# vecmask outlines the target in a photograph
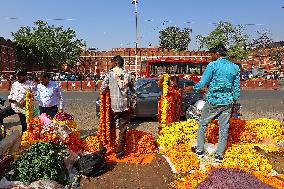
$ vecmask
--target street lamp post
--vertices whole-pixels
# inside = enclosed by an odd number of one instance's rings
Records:
[[[138,34],[138,11],[137,6],[138,0],[132,0],[132,4],[134,5],[135,11],[135,25],[136,35],[135,50],[135,70],[137,76],[138,59],[138,39],[139,41],[138,37],[139,39]]]

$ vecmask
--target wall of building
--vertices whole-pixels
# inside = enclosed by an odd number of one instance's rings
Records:
[[[168,51],[167,49],[159,48],[138,48],[137,59],[137,64],[135,64],[136,57],[134,48],[114,48],[110,51],[82,51],[79,60],[74,67],[70,69],[75,72],[90,73],[104,73],[112,67],[111,62],[111,58],[116,55],[121,55],[125,60],[125,69],[134,72],[139,71],[140,69],[141,62],[145,60],[150,60],[157,59],[163,57],[168,57],[178,59],[184,59],[188,58],[197,59],[203,59],[207,60],[212,55],[205,51],[186,51],[178,52]],[[16,53],[13,46],[13,43],[10,39],[6,40],[0,36],[0,71],[5,72],[14,71],[17,66],[22,64],[17,59]],[[258,67],[263,68],[270,70],[275,69],[275,61],[271,61],[269,57],[269,52],[271,52],[271,49],[267,49],[260,52],[252,52],[250,56],[245,60],[240,62],[244,70],[250,70],[254,67]],[[41,67],[38,65],[34,65],[33,68],[34,71],[40,71]],[[284,72],[284,63],[281,68]]]

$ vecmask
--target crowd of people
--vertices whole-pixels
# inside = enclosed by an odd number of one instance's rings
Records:
[[[48,72],[50,76],[51,79],[55,81],[97,81],[101,79],[103,79],[103,75],[102,75],[98,73],[85,73],[87,74],[81,73],[77,73],[59,72]],[[12,81],[16,80],[14,73],[13,73],[7,72],[9,73],[1,73],[0,76],[0,81]],[[29,72],[27,73],[27,77],[29,80],[33,80],[37,78],[36,74],[37,75],[40,74],[42,71],[38,72]]]
[[[242,76],[242,80],[248,81],[259,80],[283,80],[284,76],[283,78],[283,72],[273,71],[264,71],[263,74],[259,75],[261,74],[256,74],[251,71],[243,71]]]

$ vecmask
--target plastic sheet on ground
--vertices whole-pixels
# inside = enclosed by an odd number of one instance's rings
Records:
[[[31,185],[26,185],[25,183],[17,181],[8,181],[4,176],[0,182],[1,189],[16,189],[14,188],[21,189],[64,189],[64,186],[54,181],[50,180],[42,180],[36,181],[30,184]]]

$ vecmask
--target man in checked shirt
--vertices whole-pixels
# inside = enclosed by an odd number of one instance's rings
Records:
[[[51,117],[52,118],[55,116],[58,111],[63,111],[64,103],[64,96],[62,91],[60,87],[56,82],[49,79],[49,75],[47,72],[43,72],[39,75],[38,79],[40,84],[37,85],[37,91],[36,100],[39,104],[40,114],[45,113]]]
[[[130,112],[130,103],[129,92],[134,92],[133,85],[131,81],[131,76],[123,69],[124,61],[121,56],[117,55],[112,58],[112,63],[116,66],[110,70],[106,75],[102,83],[101,89],[104,93],[108,87],[110,91],[111,105],[111,128],[118,127],[119,129],[119,138],[117,147],[116,152],[116,157],[121,158],[124,154],[124,149],[126,137],[126,133],[127,129],[130,119],[129,110]]]

